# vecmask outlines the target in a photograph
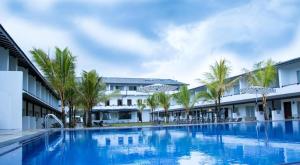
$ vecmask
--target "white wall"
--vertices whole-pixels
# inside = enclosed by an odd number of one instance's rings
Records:
[[[22,71],[23,75],[23,89],[26,91],[28,91],[28,70],[24,68],[19,66],[18,69],[18,71]]]
[[[1,77],[0,86],[0,112],[1,116],[0,125],[0,129],[16,129],[21,130],[22,128],[22,91],[23,81],[22,72],[16,71],[0,71],[0,79]]]
[[[297,74],[296,72],[300,70],[300,63],[294,63],[296,64],[291,64],[287,66],[279,68],[279,82],[280,86],[281,86],[297,83]]]
[[[144,109],[146,110],[143,110],[142,114],[142,118],[143,122],[149,122],[151,117],[150,116],[150,110],[146,109],[148,110]]]

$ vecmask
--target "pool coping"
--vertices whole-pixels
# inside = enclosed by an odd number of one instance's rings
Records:
[[[12,133],[11,135],[12,137],[7,139],[7,140],[0,141],[0,149],[7,146],[17,143],[20,143],[27,140],[44,134],[49,132],[50,131],[52,130],[50,129],[39,129],[37,130],[28,130],[27,132],[25,131],[21,131],[17,132],[13,135]]]
[[[294,121],[300,121],[300,119],[288,119],[290,120],[285,120],[267,121],[251,121],[233,122],[228,122],[214,123],[210,123],[186,124],[182,124],[164,125],[151,125],[137,126],[133,126],[109,127],[91,127],[73,128],[65,128],[63,129],[69,131],[76,130],[101,130],[118,129],[130,129],[147,128],[157,128],[174,127],[180,127],[193,126],[210,125],[215,125],[232,124],[236,124],[253,123],[264,123],[277,122]]]
[[[290,120],[286,120],[270,121],[250,121],[238,122],[210,123],[187,124],[181,124],[175,125],[177,124],[171,125],[154,125],[138,126],[134,126],[114,127],[103,127],[77,128],[65,128],[62,130],[66,131],[85,130],[107,130],[126,129],[132,129],[151,128],[164,128],[183,127],[192,126],[211,125],[217,125],[232,124],[236,124],[255,123],[263,123],[268,122],[266,123],[273,122],[292,121],[299,121],[299,119],[294,119]],[[27,132],[33,132],[25,135],[24,136],[22,132],[26,132],[27,131],[20,131],[21,135],[18,135],[7,140],[0,141],[0,149],[7,146],[11,145],[15,143],[21,143],[29,139],[40,136],[46,133],[53,132],[51,131],[55,132],[61,130],[60,128],[53,128],[49,129],[45,129],[29,130]]]

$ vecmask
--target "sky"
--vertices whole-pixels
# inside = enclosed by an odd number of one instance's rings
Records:
[[[209,71],[209,65],[214,64],[216,60],[225,58],[231,67],[231,76],[242,73],[244,68],[251,69],[253,64],[263,60],[271,59],[278,62],[300,57],[300,0],[179,0],[56,0],[0,0],[0,22],[29,58],[33,59],[29,51],[33,48],[40,48],[53,56],[55,46],[62,48],[68,47],[76,58],[76,72],[78,76],[84,70],[88,71],[94,69],[102,76],[113,77],[171,78],[189,84],[191,88],[200,85],[198,79],[204,78],[204,73]]]

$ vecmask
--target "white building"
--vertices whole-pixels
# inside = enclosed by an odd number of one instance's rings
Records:
[[[276,82],[273,87],[277,91],[274,93],[270,93],[267,98],[268,103],[267,108],[269,111],[269,115],[270,119],[275,120],[280,120],[300,118],[300,58],[290,60],[276,64],[277,72],[277,78]],[[255,110],[256,100],[256,94],[249,94],[241,93],[241,89],[249,87],[244,74],[232,77],[233,78],[239,78],[239,80],[230,90],[226,91],[224,96],[221,100],[222,109],[222,118],[226,120],[233,119],[242,118],[243,121],[260,120],[258,121],[264,120],[264,116],[263,111],[261,100],[261,95],[258,94],[258,111]],[[192,112],[193,119],[198,119],[203,117],[206,118],[211,118],[213,113],[212,113],[215,106],[213,102],[207,102],[199,101],[195,106]],[[185,117],[182,107],[179,105],[175,105],[170,108],[171,115],[175,118],[175,116],[181,116],[181,119]],[[194,94],[200,91],[206,90],[206,86],[201,86],[190,90]]]
[[[51,113],[56,114],[58,117],[61,113],[58,107],[58,96],[49,85],[46,80],[32,63],[29,59],[0,24],[0,79],[1,77],[0,86],[0,110],[1,116],[0,125],[0,129],[12,129],[21,130],[42,128],[43,118],[46,114]]]
[[[118,123],[133,122],[137,122],[141,121],[146,122],[150,121],[150,111],[149,106],[145,108],[142,113],[139,112],[137,106],[137,100],[146,100],[150,94],[137,91],[138,88],[150,85],[157,84],[176,86],[176,90],[172,92],[176,92],[183,83],[174,80],[168,79],[158,79],[136,78],[124,78],[108,77],[104,77],[103,80],[106,85],[106,93],[108,94],[114,91],[118,90],[119,92],[118,96],[110,98],[105,104],[101,103],[93,108],[93,120],[102,120],[106,123]]]

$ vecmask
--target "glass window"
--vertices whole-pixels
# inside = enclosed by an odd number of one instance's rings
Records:
[[[300,83],[300,70],[298,71],[297,72],[297,83]]]
[[[130,99],[127,100],[127,105],[130,106],[132,105],[132,100]]]
[[[258,109],[261,113],[262,112],[264,111],[263,106],[261,103],[258,107]]]
[[[124,86],[116,86],[116,90],[122,90],[120,91],[124,90]]]
[[[23,100],[22,105],[22,115],[25,116],[26,116],[26,101]]]
[[[110,100],[108,100],[105,102],[105,106],[110,106]]]
[[[113,91],[114,86],[111,85],[110,87],[110,91]]]
[[[131,119],[131,113],[129,112],[119,112],[119,117],[120,121],[122,119]]]
[[[249,117],[255,117],[255,113],[254,106],[246,106],[246,116]]]
[[[110,116],[108,112],[104,112],[102,118],[102,120],[110,120]]]
[[[234,90],[234,95],[236,95],[240,94],[239,85],[240,84],[237,84],[233,86]]]
[[[300,101],[298,101],[297,104],[297,109],[298,117],[300,117]]]
[[[135,86],[129,86],[129,91],[136,91],[137,89],[137,87]]]
[[[118,106],[122,106],[123,105],[122,100],[123,99],[118,99]]]

